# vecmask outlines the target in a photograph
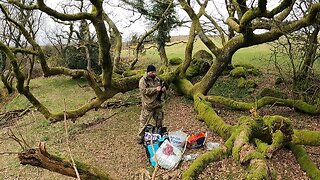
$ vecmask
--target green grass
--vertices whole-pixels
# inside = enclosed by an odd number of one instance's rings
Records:
[[[84,85],[87,85],[86,80],[82,79],[73,79],[63,76],[55,76],[57,77],[41,78],[35,79],[31,81],[30,86],[30,90],[38,100],[46,106],[50,111],[55,112],[59,112],[63,111],[64,107],[64,98],[66,101],[67,110],[73,109],[77,108],[86,103],[92,98],[94,97],[94,93],[90,87]],[[25,108],[30,105],[27,99],[22,95],[18,95],[15,99],[5,106],[5,110],[20,109]],[[80,88],[80,86],[84,88]]]
[[[270,46],[266,44],[257,45],[252,47],[244,48],[237,51],[234,55],[232,61],[233,64],[237,64],[242,63],[251,64],[258,68],[273,69],[274,67],[273,62],[270,62]],[[147,50],[145,55],[140,56],[141,60],[137,62],[136,68],[143,68],[150,64],[155,64],[156,66],[160,66],[160,58],[158,53],[156,49],[152,48]],[[181,43],[173,46],[166,47],[166,51],[167,53],[168,59],[176,57],[181,57],[179,58],[184,59],[184,54],[186,43]],[[208,48],[204,45],[200,39],[195,42],[193,53],[203,49],[209,52]],[[220,47],[220,42],[216,37],[212,40]],[[134,58],[132,54],[131,59]]]
[[[239,63],[251,64],[260,69],[261,68],[269,67],[271,64],[269,59],[270,57],[270,53],[271,53],[269,45],[265,44],[260,44],[262,45],[258,45],[246,48],[243,48],[237,51],[234,55],[232,61],[233,64],[241,64]]]
[[[251,64],[260,69],[266,71],[271,70],[275,70],[275,65],[274,61],[271,57],[271,46],[267,44],[261,44],[250,47],[240,49],[233,55],[232,62],[234,64],[241,64],[239,63]],[[139,68],[145,68],[149,64],[155,64],[156,66],[160,66],[160,58],[158,53],[156,49],[152,48],[147,50],[145,55],[140,56],[141,60],[135,65]],[[175,45],[166,47],[166,50],[168,58],[180,57],[180,58],[184,59],[184,54],[186,43],[181,43]],[[282,68],[287,69],[291,67],[289,61],[288,57],[282,57],[277,57],[277,63],[281,65]],[[209,51],[208,49],[199,38],[195,43],[193,53],[197,52],[199,50],[203,49]],[[314,65],[315,72],[320,73],[320,61],[316,61]],[[221,45],[218,38],[212,38],[213,42],[217,44],[219,48]],[[134,57],[131,55],[131,59]]]

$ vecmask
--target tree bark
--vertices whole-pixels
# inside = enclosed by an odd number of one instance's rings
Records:
[[[317,25],[313,25],[314,29],[310,36],[309,41],[307,44],[307,46],[305,49],[305,56],[302,67],[299,73],[298,72],[298,76],[302,81],[306,76],[307,78],[308,72],[312,69],[314,61],[316,60],[316,55],[318,47],[318,37],[319,31],[320,29],[318,23]]]
[[[158,48],[159,53],[161,61],[162,64],[166,67],[168,67],[168,63],[169,65],[168,60],[168,59],[165,49],[165,45],[160,45]]]
[[[60,174],[72,177],[77,178],[76,173],[71,163],[60,158],[49,154],[46,150],[44,143],[40,143],[38,148],[34,149],[29,149],[23,152],[18,154],[18,157],[22,165],[30,165],[43,168],[54,172],[60,173]],[[85,180],[89,180],[96,179],[105,180],[112,179],[109,175],[105,174],[102,173],[89,166],[79,162],[77,162],[76,165],[81,179]]]

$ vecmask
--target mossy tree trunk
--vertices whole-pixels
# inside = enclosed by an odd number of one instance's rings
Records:
[[[319,24],[317,24],[313,25],[314,28],[311,34],[308,39],[305,55],[302,67],[298,73],[298,77],[302,80],[305,78],[312,69],[314,63],[317,58],[317,49],[319,48],[318,39],[319,30],[320,30]]]
[[[114,34],[115,41],[113,47],[114,47],[113,52],[113,66],[114,72],[119,73],[119,74],[123,73],[123,69],[121,67],[120,62],[122,46],[122,36],[120,32],[115,24],[109,16],[105,13],[103,15],[104,20],[108,23],[108,24],[112,30],[113,36]]]
[[[166,66],[167,67],[168,67],[168,63],[169,65],[168,60],[168,59],[165,48],[165,45],[160,45],[158,48],[158,50],[160,57],[162,65]]]

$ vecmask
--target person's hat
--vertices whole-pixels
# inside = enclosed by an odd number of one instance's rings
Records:
[[[147,71],[147,72],[154,71],[156,71],[156,67],[154,65],[150,64],[149,66],[148,64]]]

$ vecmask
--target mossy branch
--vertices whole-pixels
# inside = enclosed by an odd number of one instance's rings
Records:
[[[310,178],[315,180],[320,178],[320,171],[317,166],[317,165],[314,164],[308,155],[305,149],[302,145],[295,145],[291,143],[290,145],[290,149],[291,149],[301,168],[305,171]]]
[[[186,171],[183,172],[182,177],[183,180],[188,180],[197,179],[197,178],[199,174],[205,167],[207,165],[212,162],[221,160],[228,156],[225,148],[224,147],[220,147],[205,153],[194,160],[193,162]]]
[[[218,116],[212,107],[210,103],[205,100],[204,101],[204,96],[200,94],[197,94],[193,96],[194,102],[194,107],[198,114],[198,117],[205,122],[212,131],[215,132],[221,136],[222,138],[227,139],[230,137],[231,133],[232,126],[224,122],[223,119]]]
[[[29,149],[23,152],[18,154],[18,157],[22,165],[30,165],[43,168],[51,171],[59,173],[64,175],[73,177],[77,177],[74,169],[71,163],[60,158],[56,156],[49,154],[46,150],[44,143],[40,143],[38,148],[34,149]],[[80,178],[84,180],[90,180],[94,179],[101,180],[107,180],[112,178],[109,175],[102,173],[98,170],[97,169],[83,163],[77,162],[76,161],[76,165],[80,175]]]
[[[316,115],[320,113],[320,108],[316,105],[312,105],[305,102],[301,100],[281,99],[282,98],[268,97],[264,97],[260,99],[255,102],[241,102],[231,99],[220,96],[206,96],[205,99],[213,103],[218,103],[226,106],[232,109],[239,110],[249,110],[253,108],[257,108],[258,109],[267,105],[280,106],[284,106],[294,108],[298,110],[312,115]]]
[[[291,141],[293,144],[300,145],[319,146],[320,144],[320,131],[301,130],[300,130],[293,130],[294,134],[292,136],[292,141]]]

